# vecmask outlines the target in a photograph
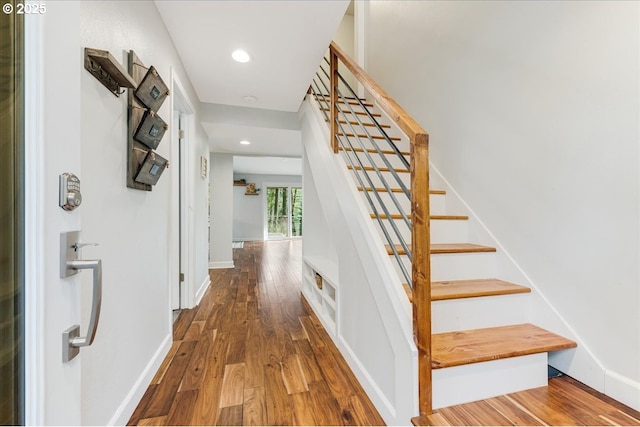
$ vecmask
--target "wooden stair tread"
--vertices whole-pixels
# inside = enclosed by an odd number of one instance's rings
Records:
[[[360,106],[360,103],[354,98],[347,98],[348,103],[351,105],[355,105]],[[324,100],[326,100],[326,102],[330,102],[330,96],[322,95],[318,95],[316,94],[314,95],[316,99],[320,98]],[[367,100],[360,99],[363,105],[369,108],[373,108],[375,106],[371,103],[366,101]],[[340,104],[344,104],[344,101],[341,97],[338,101]]]
[[[480,245],[465,243],[450,243],[452,244],[442,243],[437,244],[433,243],[431,246],[430,254],[446,254],[467,253],[496,252],[496,248]],[[406,252],[399,243],[394,246],[399,255],[405,255]],[[394,255],[390,245],[385,245],[388,255]],[[412,245],[408,245],[410,250]]]
[[[409,173],[409,169],[399,168],[394,168],[394,171],[398,173]],[[390,172],[389,168],[382,167],[378,167],[378,170],[382,172]],[[371,166],[365,166],[364,169],[366,171],[374,171],[375,169]],[[350,170],[353,170],[354,168],[353,166],[349,165],[346,167]],[[355,166],[355,170],[361,170],[363,169],[359,166]]]
[[[432,338],[432,368],[437,369],[526,355],[559,350],[576,347],[576,343],[570,340],[538,327],[531,324],[522,324],[498,327],[434,334]]]
[[[429,193],[435,195],[445,195],[447,191],[443,190],[430,190]],[[392,193],[403,193],[403,190],[400,188],[392,188],[390,189]],[[383,187],[375,187],[374,191],[379,192],[387,192],[387,189]],[[365,187],[366,191],[371,192],[369,191],[373,191],[371,187]],[[363,187],[359,186],[357,187],[358,191],[363,191]]]
[[[350,121],[348,122],[344,120],[339,120],[340,125],[341,124],[350,124],[356,126],[375,127],[377,126],[373,123],[366,122],[362,123],[359,123],[355,121]],[[379,124],[380,128],[386,129],[390,129],[392,127],[389,125],[383,124]],[[329,122],[329,118],[325,118],[325,122]],[[409,156],[409,153],[405,154]]]
[[[369,115],[365,112],[361,111],[356,111],[352,113],[351,111],[344,111],[345,114],[351,114],[355,113],[357,115],[361,115],[365,116]],[[373,117],[380,117],[383,116],[379,113],[368,113]],[[320,107],[321,111],[330,111],[330,109],[326,107]]]
[[[530,288],[497,279],[471,279],[473,280],[440,281],[431,283],[431,301],[438,301],[443,300],[506,295],[531,292]],[[412,302],[412,289],[408,284],[403,283],[404,288],[410,301]]]
[[[361,148],[357,148],[353,149],[349,147],[345,148],[343,147],[339,147],[339,150],[346,151],[364,152],[365,151]],[[388,155],[392,155],[397,154],[392,150],[380,150],[383,154]],[[370,149],[365,150],[370,153],[377,153],[377,150],[373,148],[368,148]],[[404,156],[410,156],[410,152],[402,152],[400,153]]]
[[[369,135],[369,136],[362,134],[358,134],[348,133],[338,132],[337,136],[345,136],[350,138],[352,137],[356,137],[364,139],[370,139],[368,138],[379,140],[387,140],[386,136],[380,135]],[[402,140],[400,137],[389,137],[389,140],[398,142]]]
[[[478,279],[468,280],[446,281],[432,282],[431,287],[431,297],[432,301],[478,297],[526,293],[532,292],[530,288],[493,278],[491,279]]]
[[[464,215],[431,215],[429,220],[468,220],[468,216]],[[402,219],[402,216],[399,214],[391,214],[391,219]],[[382,219],[388,219],[388,216],[385,214],[381,214],[380,217]],[[370,214],[371,218],[375,220],[375,214]]]

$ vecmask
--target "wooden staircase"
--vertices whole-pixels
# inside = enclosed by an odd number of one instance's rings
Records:
[[[433,409],[547,385],[547,353],[576,347],[576,343],[529,323],[528,308],[529,288],[494,278],[496,272],[492,268],[497,251],[495,247],[470,242],[467,223],[470,218],[463,212],[448,212],[445,190],[429,189],[431,238],[430,243],[431,277],[438,279],[431,282],[431,353]],[[397,206],[386,202],[392,197],[405,197],[403,189],[377,182],[364,185],[355,178],[357,173],[372,172],[377,181],[383,174],[390,183],[399,177],[410,191],[409,170],[398,159],[398,150],[409,162],[410,142],[402,133],[391,134],[395,129],[386,120],[373,101],[366,100],[367,113],[355,99],[348,101],[349,109],[344,109],[339,121],[345,129],[336,131],[338,138],[357,141],[360,148],[343,146],[333,150],[343,156],[359,155],[361,164],[352,165],[344,159],[355,185],[364,198],[373,193],[376,205],[384,197],[386,213],[370,214],[377,227],[384,221],[396,221],[398,229],[405,224],[403,217],[411,219],[411,206],[405,203],[399,211]],[[384,246],[388,254],[407,258],[403,262],[412,271],[405,247],[413,253],[411,246],[393,242]],[[316,96],[320,109],[328,112],[326,96]],[[370,137],[348,127],[356,124],[367,130]],[[389,139],[397,146],[396,151],[381,145]],[[404,284],[409,300],[413,298],[412,288]],[[479,269],[467,267],[466,263],[481,265]],[[401,232],[410,239],[411,233],[411,229]],[[375,125],[370,119],[374,118],[380,123]],[[390,138],[379,133],[381,128]],[[372,203],[370,196],[364,203]]]

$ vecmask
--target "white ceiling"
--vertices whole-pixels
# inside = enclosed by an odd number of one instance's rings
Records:
[[[297,111],[315,72],[349,4],[349,0],[290,0],[218,1],[156,0],[157,7],[179,53],[188,75],[201,101],[207,103],[214,103],[293,112]],[[245,50],[253,57],[250,62],[243,64],[233,61],[230,55],[232,51],[240,48]],[[242,98],[249,95],[259,98],[256,102],[247,102]]]
[[[243,174],[258,174],[281,175],[302,175],[302,160],[299,158],[267,157],[233,156],[233,167],[234,173]]]
[[[283,156],[289,157],[294,156],[301,156],[301,136],[300,131],[294,130],[262,127],[229,123],[201,123],[209,136],[211,152],[229,153],[249,155],[260,155]],[[238,143],[242,140],[247,140],[252,143],[249,145],[242,145]]]

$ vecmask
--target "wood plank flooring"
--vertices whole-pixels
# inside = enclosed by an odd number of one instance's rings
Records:
[[[514,393],[480,401],[436,410],[433,415],[414,419],[415,425],[450,426],[483,425],[500,426],[523,425],[535,426],[556,425],[587,426],[640,426],[640,413],[598,392],[567,376],[549,379],[549,386]]]
[[[129,425],[385,425],[383,421],[328,335],[300,295],[301,265],[301,240],[275,242],[246,242],[243,249],[234,249],[235,269],[211,270],[212,284],[197,308],[182,312],[174,326],[174,342],[167,356],[129,421]]]
[[[234,249],[235,269],[211,271],[212,284],[197,308],[182,312],[174,326],[174,343],[129,421],[129,425],[382,425],[383,421],[315,316],[300,295],[301,241],[296,241],[245,243],[244,249]],[[640,425],[640,413],[623,405],[568,377],[549,379],[549,386],[438,410],[432,416],[414,418],[416,425]]]

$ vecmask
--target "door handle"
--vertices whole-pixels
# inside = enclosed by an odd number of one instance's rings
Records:
[[[65,257],[61,265],[61,277],[68,277],[75,274],[80,270],[92,270],[92,301],[90,319],[86,335],[80,338],[80,325],[74,325],[63,332],[62,337],[63,362],[68,362],[77,356],[81,347],[85,347],[91,345],[94,341],[100,316],[102,297],[102,260],[86,260],[74,259],[77,255],[79,232],[73,232],[69,233],[63,233],[61,241],[61,247],[66,250],[60,255]]]

